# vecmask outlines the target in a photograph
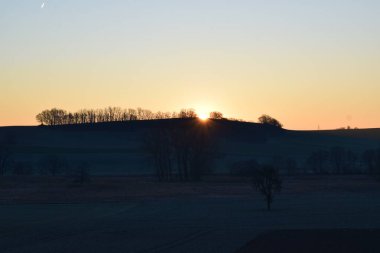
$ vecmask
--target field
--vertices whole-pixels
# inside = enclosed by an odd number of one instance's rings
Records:
[[[38,161],[49,155],[57,155],[66,159],[73,164],[82,161],[90,162],[91,175],[151,175],[155,172],[152,162],[144,147],[144,138],[149,130],[157,127],[178,126],[195,123],[181,120],[158,120],[156,121],[143,121],[119,123],[109,123],[90,125],[47,127],[0,127],[0,139],[9,135],[14,141],[13,148],[15,153],[14,158],[20,161],[24,161],[32,165],[38,174]],[[272,129],[259,124],[239,122],[221,121],[211,121],[207,123],[217,139],[218,156],[211,170],[217,174],[228,173],[233,163],[254,158],[262,163],[269,162],[276,156],[294,159],[302,171],[308,156],[313,152],[322,149],[328,150],[335,146],[340,146],[351,150],[360,155],[365,150],[379,147],[380,139],[380,129],[317,131],[295,131]]]
[[[217,139],[217,155],[210,172],[199,182],[158,182],[151,159],[144,146],[144,138],[149,131],[157,127],[182,127],[187,124],[202,124],[193,120],[161,120],[57,127],[0,127],[0,139],[11,139],[12,160],[31,166],[32,174],[15,175],[11,170],[0,178],[0,252],[14,253],[39,252],[185,252],[204,252],[231,253],[248,248],[267,241],[276,241],[281,245],[281,239],[292,233],[300,233],[304,236],[291,236],[286,242],[299,238],[307,246],[317,233],[327,234],[331,231],[363,231],[363,235],[368,233],[367,248],[377,250],[370,239],[380,226],[380,183],[367,175],[327,175],[297,174],[289,176],[282,172],[284,182],[282,193],[275,197],[272,211],[268,212],[262,196],[252,190],[249,179],[230,176],[229,171],[233,163],[253,159],[265,164],[276,156],[295,159],[302,173],[307,157],[314,151],[340,146],[359,154],[367,149],[377,148],[380,141],[380,129],[317,131],[291,131],[250,123],[223,121],[208,121],[207,126]],[[65,158],[71,166],[82,161],[87,161],[90,180],[81,184],[68,172],[53,176],[39,173],[39,162],[50,154]],[[337,241],[347,242],[352,236],[337,232]]]
[[[60,179],[53,180],[45,178],[9,178],[2,183],[0,214],[0,242],[1,252],[167,252],[234,252],[260,234],[275,230],[326,229],[374,229],[380,227],[380,184],[372,179],[364,176],[306,176],[306,177],[284,177],[284,192],[276,197],[272,211],[267,213],[262,197],[254,192],[246,180],[221,177],[210,178],[203,182],[182,184],[172,183],[159,183],[149,178],[95,178],[88,185],[78,186]]]
[[[378,239],[380,235],[380,229],[346,229],[337,229],[295,230],[281,230],[269,232],[259,236],[243,247],[236,253],[249,253],[253,252],[258,253],[272,253],[281,252],[286,253],[297,252],[320,253],[318,252],[329,253],[334,253],[338,252],[351,253],[361,252],[362,253],[370,253],[379,252],[380,248],[378,244]]]

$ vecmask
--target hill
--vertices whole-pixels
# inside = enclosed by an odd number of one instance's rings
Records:
[[[210,132],[212,132],[218,141],[219,156],[213,168],[215,173],[226,173],[234,162],[253,159],[263,162],[269,162],[275,157],[293,158],[302,167],[307,157],[314,151],[321,149],[329,149],[334,146],[341,146],[359,153],[370,148],[376,148],[380,142],[380,129],[342,130],[320,131],[294,131],[281,129],[260,124],[233,121],[217,120],[211,120],[204,122],[194,119],[171,119],[167,120],[136,121],[75,125],[67,125],[51,127],[41,126],[19,127],[0,127],[0,139],[7,137],[13,139],[14,158],[32,164],[37,164],[40,159],[48,155],[58,155],[64,157],[71,163],[82,161],[90,162],[92,173],[96,174],[119,175],[139,175],[152,174],[153,170],[152,163],[144,149],[144,139],[147,133],[153,129],[160,128],[170,128],[195,127],[206,124]]]

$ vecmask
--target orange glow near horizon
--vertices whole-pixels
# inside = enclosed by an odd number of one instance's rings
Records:
[[[204,113],[200,113],[198,116],[200,120],[205,121],[209,119],[209,118],[208,114]]]

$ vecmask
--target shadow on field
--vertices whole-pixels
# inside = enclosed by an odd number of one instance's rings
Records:
[[[341,252],[348,253],[371,253],[380,252],[380,246],[379,242],[380,234],[380,230],[358,230],[335,229],[331,230],[283,230],[270,232],[260,235],[235,253],[249,253],[253,252],[258,253],[295,253],[337,253]]]

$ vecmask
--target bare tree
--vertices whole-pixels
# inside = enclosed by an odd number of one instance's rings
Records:
[[[360,171],[358,168],[358,157],[356,153],[355,153],[351,150],[346,150],[346,154],[345,156],[346,160],[346,164],[344,172],[347,173],[353,174],[358,173],[360,173]]]
[[[74,120],[75,124],[80,124],[80,114],[77,112],[75,112],[74,115]]]
[[[373,175],[376,179],[380,179],[380,148],[376,148],[378,149],[373,149],[367,150],[363,153],[362,158],[362,162],[366,168],[366,170],[369,174]]]
[[[48,121],[48,110],[45,110],[40,113],[36,115],[36,119],[38,123],[39,122],[42,125],[50,125]]]
[[[156,174],[160,182],[161,181],[168,181],[172,180],[173,175],[172,166],[172,149],[170,135],[168,129],[164,129],[158,128],[160,129],[151,129],[145,136],[145,141],[144,139],[146,151],[150,154],[153,159],[155,170],[156,168]]]
[[[261,124],[264,124],[273,126],[281,128],[284,126],[276,119],[271,117],[271,116],[265,114],[258,118],[258,119]]]
[[[170,129],[170,142],[172,145],[174,154],[174,158],[177,170],[178,176],[180,181],[185,181],[189,180],[189,166],[188,164],[191,146],[189,142],[190,138],[189,137],[190,133],[188,129],[184,128],[174,128]]]
[[[345,156],[346,150],[342,147],[337,146],[330,149],[330,161],[333,168],[334,172],[338,174],[342,174],[345,170],[345,165],[346,161],[345,160]]]
[[[364,167],[365,171],[369,174],[374,174],[376,170],[376,164],[377,166],[376,157],[377,155],[375,150],[373,149],[368,149],[370,150],[365,150],[362,154],[361,158],[361,162]]]
[[[68,116],[68,120],[67,124],[74,124],[75,120],[74,122],[74,115],[71,113],[69,113]]]
[[[271,209],[271,205],[274,199],[274,195],[276,192],[280,192],[282,187],[282,181],[279,174],[278,170],[276,169],[272,166],[268,165],[265,165],[260,168],[256,170],[252,178],[252,182],[254,189],[260,193],[265,197],[267,205],[267,210],[270,211]]]
[[[196,118],[197,116],[197,115],[194,109],[182,109],[179,114],[179,118]]]
[[[190,146],[190,157],[189,163],[191,180],[196,181],[201,180],[202,176],[210,172],[211,171],[212,163],[216,155],[217,151],[217,144],[212,132],[208,129],[206,125],[201,125],[191,129],[190,134],[188,135]]]
[[[128,109],[128,113],[129,113],[130,120],[136,120],[138,119],[137,115],[137,111],[134,109]]]
[[[329,152],[325,150],[319,150],[314,152],[307,158],[307,162],[308,164],[311,168],[314,173],[320,174],[324,174],[328,173],[328,172]]]
[[[54,108],[50,110],[45,110],[36,116],[37,121],[41,124],[43,125],[47,125],[52,126],[59,125],[63,124],[65,116],[66,116],[67,112],[61,109]]]
[[[94,123],[98,122],[96,120],[96,111],[91,109],[92,110],[86,110],[86,115],[87,113],[86,119],[87,117],[87,122],[85,123]]]
[[[144,145],[153,160],[159,181],[168,181],[177,178],[181,181],[187,181],[192,180],[196,181],[201,179],[201,177],[211,169],[211,164],[216,152],[216,145],[213,137],[204,124],[195,125],[187,124],[174,127],[156,128],[151,129],[145,136]]]
[[[223,119],[223,114],[221,112],[213,111],[215,112],[211,112],[209,117],[211,118],[209,119],[219,119],[217,120]]]
[[[85,109],[83,109],[78,112],[79,120],[79,124],[84,124],[88,123],[87,121],[88,117],[87,110]]]
[[[36,116],[36,120],[42,125],[53,126],[67,124],[91,124],[105,122],[121,122],[137,120],[150,120],[159,119],[182,118],[196,118],[197,115],[194,109],[182,109],[179,113],[175,112],[153,112],[149,110],[141,108],[133,109],[123,109],[119,107],[108,107],[103,109],[82,109],[76,112],[67,112],[64,110],[55,108],[43,111]],[[222,118],[222,114],[218,112],[215,112],[214,118]]]

